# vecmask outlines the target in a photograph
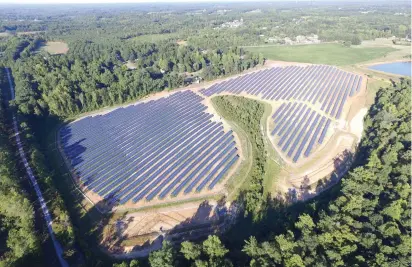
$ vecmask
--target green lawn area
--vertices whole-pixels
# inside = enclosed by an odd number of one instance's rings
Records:
[[[299,62],[334,65],[348,65],[371,60],[377,58],[383,57],[389,53],[396,50],[396,49],[389,47],[346,47],[340,44],[320,44],[316,45],[306,45],[284,46],[253,47],[247,48],[247,50],[252,52],[261,53],[268,59],[284,61]]]

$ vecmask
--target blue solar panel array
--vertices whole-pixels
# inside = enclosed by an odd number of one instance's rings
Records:
[[[200,92],[206,96],[210,96],[221,93],[228,93],[235,94],[246,93],[251,95],[258,96],[266,100],[296,100],[306,102],[315,105],[319,103],[323,112],[337,119],[340,118],[344,105],[348,98],[352,96],[360,90],[362,82],[362,76],[344,71],[332,66],[320,65],[311,65],[309,66],[298,66],[276,67],[259,71],[215,84],[207,89],[202,89]]]
[[[306,150],[303,156],[308,157],[317,141],[318,144],[322,144],[332,121],[331,119],[327,119],[326,117],[319,114],[306,104],[295,102],[286,104],[284,103],[280,106],[272,117],[274,124],[274,129],[271,133],[272,137],[279,140],[276,144],[285,155],[293,160],[293,162],[297,162],[301,156],[302,153],[306,146]]]
[[[252,73],[216,84],[206,89],[199,91],[206,96],[223,93],[237,94],[244,93],[260,97],[265,100],[284,101],[272,116],[274,127],[271,131],[272,138],[277,139],[275,143],[281,152],[296,162],[303,156],[308,157],[316,146],[322,144],[332,124],[332,119],[340,119],[346,101],[360,90],[362,83],[362,76],[344,71],[332,66],[318,65],[300,66],[277,67]],[[319,107],[322,114],[313,109],[313,106]]]
[[[181,193],[186,194],[196,191],[202,191],[207,184],[208,189],[213,189],[217,183],[221,181],[238,159],[237,150],[232,131],[225,132],[221,123],[211,120],[212,115],[205,112],[206,106],[201,103],[202,97],[190,91],[175,93],[167,97],[119,109],[106,114],[85,118],[62,127],[60,131],[60,138],[65,155],[70,161],[73,170],[85,186],[105,199],[122,204],[131,201],[135,203],[141,200],[151,200],[157,197],[161,199],[170,196],[175,196]]]

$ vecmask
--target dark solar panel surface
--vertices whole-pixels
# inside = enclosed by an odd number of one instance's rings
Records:
[[[194,187],[198,191],[213,189],[223,178],[238,159],[235,141],[232,131],[224,131],[222,123],[211,120],[212,115],[205,112],[206,106],[201,103],[203,97],[189,91],[175,93],[167,97],[118,109],[106,114],[85,118],[62,127],[60,131],[60,138],[64,152],[71,164],[74,171],[86,187],[106,199],[123,204],[129,201],[151,200],[157,197],[161,198],[194,192]]]

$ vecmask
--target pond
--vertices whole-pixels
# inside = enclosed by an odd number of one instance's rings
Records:
[[[370,66],[367,68],[374,70],[390,73],[405,76],[411,76],[411,63],[410,61],[408,62],[396,62],[380,64]]]

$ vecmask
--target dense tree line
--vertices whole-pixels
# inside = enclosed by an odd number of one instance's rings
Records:
[[[45,157],[38,144],[38,141],[31,126],[30,120],[26,117],[21,115],[18,116],[20,124],[19,128],[26,155],[33,172],[36,177],[37,182],[42,191],[43,196],[47,203],[47,206],[53,219],[52,227],[56,237],[62,246],[64,256],[69,263],[76,261],[78,256],[75,246],[75,235],[73,226],[71,222],[70,217],[64,202],[55,185],[53,179],[53,173],[49,169]]]
[[[252,213],[256,220],[262,215],[262,211],[266,198],[263,187],[263,177],[265,172],[266,156],[266,150],[262,134],[260,129],[261,125],[260,122],[264,112],[264,105],[254,100],[248,99],[244,97],[230,96],[218,96],[212,99],[212,100],[224,119],[235,122],[238,125],[247,133],[247,140],[251,141],[252,151],[252,166],[246,179],[248,186],[248,190],[245,192],[241,192],[241,202],[244,202],[246,214]]]
[[[98,45],[114,42],[119,44],[132,43],[137,39],[145,39],[150,40],[154,36],[161,39],[175,41],[179,39],[189,40],[189,44],[205,49],[215,49],[228,47],[263,44],[268,37],[288,37],[293,39],[300,35],[308,35],[317,34],[322,41],[343,41],[348,43],[354,40],[369,40],[374,38],[395,36],[403,38],[411,32],[410,23],[410,6],[407,2],[394,4],[388,3],[353,3],[349,5],[344,5],[318,2],[314,3],[307,2],[291,3],[259,3],[259,9],[256,13],[256,4],[246,3],[233,5],[228,3],[217,6],[205,4],[165,5],[132,5],[102,6],[98,8],[91,6],[85,6],[80,9],[75,7],[14,9],[6,8],[0,11],[0,16],[8,19],[0,21],[0,31],[10,32],[41,31],[40,35],[49,40],[63,40],[69,43],[71,47],[79,41],[96,43]],[[244,24],[236,28],[220,28],[222,23],[233,21],[244,19]]]
[[[8,89],[5,74],[0,68],[0,266],[21,266],[28,263],[29,257],[40,253],[40,239],[34,225],[35,221],[34,212],[34,208],[21,184],[23,178],[18,171],[18,159],[14,150],[11,144],[12,136],[11,128],[9,126],[5,108],[5,102],[3,96],[4,90]]]
[[[118,104],[137,99],[151,93],[184,85],[184,72],[197,72],[207,80],[217,77],[237,73],[263,63],[263,58],[253,54],[247,53],[240,48],[235,48],[212,50],[204,50],[190,46],[180,46],[175,43],[162,42],[155,44],[141,44],[133,47],[123,46],[118,47],[106,46],[96,46],[92,44],[84,43],[82,50],[78,46],[67,55],[50,56],[46,57],[41,54],[33,54],[27,58],[26,51],[31,51],[33,44],[38,43],[38,39],[23,38],[19,43],[18,38],[12,38],[4,53],[12,66],[16,87],[16,98],[12,103],[24,114],[46,115],[51,114],[61,117],[65,117],[111,105]],[[137,70],[129,70],[124,64],[125,59],[135,61]]]
[[[8,186],[0,189],[5,191],[0,193],[1,202],[5,209],[4,212],[6,229],[11,225],[15,225],[17,230],[12,231],[13,235],[9,234],[9,238],[13,239],[7,243],[20,254],[17,258],[22,258],[24,255],[32,253],[39,249],[38,244],[39,240],[33,227],[34,212],[31,204],[26,198],[22,191],[19,191],[18,184],[17,173],[13,173],[12,164],[14,159],[10,155],[19,155],[12,151],[10,145],[12,140],[8,135],[12,134],[12,129],[11,122],[6,120],[6,109],[4,105],[6,98],[1,98],[2,105],[0,110],[1,124],[1,138],[0,147],[2,150],[2,167],[4,171],[1,182]],[[24,116],[18,116],[20,132],[26,154],[33,171],[36,176],[38,184],[42,188],[43,196],[47,202],[49,210],[53,219],[52,227],[64,250],[65,256],[68,260],[73,260],[76,252],[74,248],[74,231],[70,221],[70,217],[66,210],[63,200],[54,185],[51,173],[46,165],[45,158],[38,146],[37,141],[30,126],[28,119]],[[1,89],[1,95],[5,95],[9,96],[9,87],[4,68],[0,68]],[[23,176],[25,172],[24,167],[20,165]],[[14,221],[7,216],[15,216]]]

